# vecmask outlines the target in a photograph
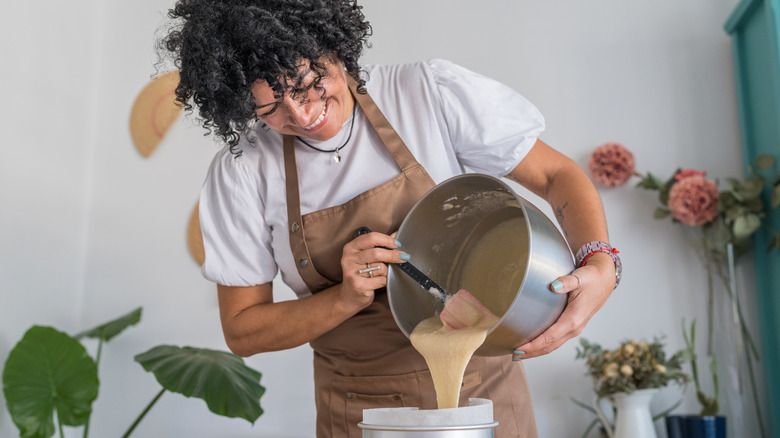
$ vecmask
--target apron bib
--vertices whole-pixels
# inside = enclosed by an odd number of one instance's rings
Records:
[[[376,291],[373,303],[329,332],[309,342],[314,351],[314,375],[318,438],[359,438],[362,434],[357,425],[362,419],[362,409],[414,406],[423,409],[435,409],[437,404],[432,380],[424,360],[397,326],[392,316],[384,288]],[[387,235],[397,231],[406,215],[421,196],[436,185],[423,167],[419,164],[368,94],[356,93],[356,82],[348,76],[349,90],[401,170],[400,174],[391,180],[360,194],[344,204],[302,215],[293,137],[284,135],[284,154],[288,217],[291,249],[299,273],[311,292],[315,293],[343,281],[340,262],[343,246],[356,237],[358,228],[364,226]],[[466,368],[459,405],[466,406],[470,397],[488,398],[494,402],[494,418],[499,422],[496,437],[537,437],[529,391],[522,366],[504,357],[475,357]]]

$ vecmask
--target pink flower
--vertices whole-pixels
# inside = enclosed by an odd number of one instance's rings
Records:
[[[678,181],[687,178],[691,176],[699,176],[703,177],[707,174],[706,173],[705,171],[700,171],[693,169],[683,169],[674,175],[674,179]]]
[[[717,202],[719,194],[717,186],[714,181],[707,179],[702,174],[694,174],[696,175],[686,177],[680,180],[672,186],[669,192],[669,196],[668,205],[674,218],[687,225],[697,226],[705,224],[713,220],[718,215],[718,207]]]
[[[594,150],[589,161],[588,166],[594,180],[598,184],[607,187],[617,187],[626,183],[635,171],[635,163],[633,154],[623,146],[617,143],[607,143]]]

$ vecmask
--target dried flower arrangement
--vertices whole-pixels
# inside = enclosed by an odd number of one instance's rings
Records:
[[[736,320],[735,335],[738,339],[737,344],[742,346],[739,360],[745,360],[755,405],[755,412],[759,426],[763,423],[761,411],[757,399],[757,386],[753,370],[754,361],[760,360],[759,353],[743,317],[734,279],[734,268],[737,258],[749,251],[755,241],[751,237],[763,227],[767,233],[766,251],[780,250],[780,230],[774,230],[767,220],[767,212],[780,206],[780,174],[769,177],[762,175],[776,164],[775,156],[761,154],[747,169],[745,179],[725,178],[727,188],[720,191],[717,180],[708,179],[705,171],[693,169],[679,169],[665,181],[648,172],[646,176],[636,171],[633,154],[620,144],[608,143],[593,151],[588,166],[595,184],[605,187],[615,187],[625,184],[633,175],[642,178],[636,187],[658,192],[659,204],[652,215],[657,219],[671,218],[673,222],[685,225],[698,232],[699,242],[694,244],[706,269],[708,290],[707,353],[714,358],[712,342],[715,294],[714,278],[719,278],[722,282]],[[713,399],[699,399],[703,405],[708,405],[707,411],[717,410],[717,394]],[[703,396],[697,385],[697,397]],[[762,197],[765,191],[769,193],[768,199]]]
[[[582,348],[577,348],[577,359],[585,359],[588,369],[588,375],[592,378],[597,396],[602,397],[622,392],[629,393],[642,389],[659,388],[666,387],[669,383],[686,384],[691,378],[681,370],[684,359],[684,350],[678,351],[667,359],[662,340],[656,337],[653,342],[649,343],[642,341],[628,340],[623,342],[615,350],[605,350],[599,344],[591,343],[585,339],[580,340]]]

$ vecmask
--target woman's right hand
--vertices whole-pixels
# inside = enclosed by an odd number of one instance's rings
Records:
[[[391,236],[372,232],[358,237],[344,246],[341,263],[344,275],[342,283],[310,296],[286,301],[274,302],[271,283],[245,287],[218,286],[220,313],[225,339],[231,351],[244,357],[263,352],[293,348],[315,339],[334,328],[370,304],[374,297],[374,290],[385,286],[387,282],[387,263],[402,263],[410,257],[397,248],[401,245]]]
[[[340,294],[340,301],[349,309],[354,308],[355,313],[371,304],[374,297],[374,290],[387,286],[388,263],[405,263],[411,256],[397,249],[402,245],[391,236],[376,232],[370,232],[358,236],[344,246],[341,261],[343,276]]]

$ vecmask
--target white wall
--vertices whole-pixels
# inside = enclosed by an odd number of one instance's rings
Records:
[[[17,2],[2,5],[0,16],[0,133],[0,298],[0,363],[4,363],[9,351],[32,324],[54,325],[65,330],[78,328],[85,275],[87,229],[94,142],[97,80],[95,43],[97,13],[91,0],[77,0],[72,2],[50,2],[45,9],[35,2]],[[0,436],[13,436],[16,432],[7,413],[4,398],[0,397]],[[73,31],[73,20],[78,23],[78,29]]]
[[[4,285],[0,307],[0,362],[31,323],[49,324],[74,333],[144,305],[143,322],[106,345],[101,366],[101,394],[95,405],[92,436],[120,435],[158,389],[158,385],[131,357],[161,343],[223,349],[214,286],[202,279],[186,248],[185,229],[207,166],[217,146],[189,121],[181,119],[150,158],[144,159],[134,150],[127,127],[131,104],[154,71],[153,37],[171,1],[101,2],[81,1],[64,6],[49,0],[44,7],[14,1],[0,15],[0,46],[4,61],[0,71],[2,146],[0,155],[0,280]],[[388,63],[443,57],[509,84],[534,102],[546,116],[548,129],[542,138],[584,166],[593,148],[607,141],[620,141],[635,153],[639,170],[667,176],[679,166],[707,169],[711,176],[738,176],[741,172],[730,43],[721,27],[737,0],[705,0],[630,2],[617,0],[573,1],[364,0],[365,12],[374,27],[373,45],[362,61]],[[629,187],[602,191],[613,242],[621,251],[625,267],[624,283],[581,335],[610,348],[622,339],[668,334],[669,351],[682,347],[678,328],[681,317],[704,319],[704,274],[680,227],[652,219],[654,195]],[[137,429],[137,436],[313,437],[314,417],[309,346],[292,350],[252,357],[246,362],[263,373],[265,414],[254,424],[210,415],[202,402],[167,393]],[[579,436],[592,417],[569,401],[570,395],[585,401],[591,394],[583,363],[574,359],[576,340],[550,355],[526,362],[541,437]],[[18,435],[0,398],[0,436]],[[680,398],[680,390],[666,389],[653,405],[661,409]],[[697,405],[690,390],[680,411],[694,411]],[[278,283],[277,298],[290,300],[294,295]]]

